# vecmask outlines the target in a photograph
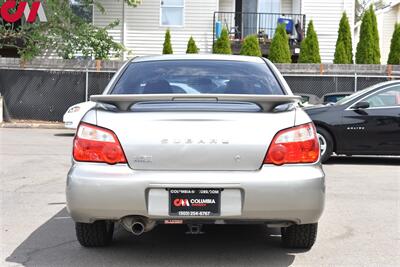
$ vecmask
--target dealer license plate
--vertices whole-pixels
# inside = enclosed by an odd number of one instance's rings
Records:
[[[216,216],[220,215],[220,189],[169,189],[169,199],[170,205],[169,214],[172,216]]]

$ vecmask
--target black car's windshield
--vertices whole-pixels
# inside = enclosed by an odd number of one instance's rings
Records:
[[[163,61],[155,61],[131,63],[122,75],[111,92],[111,94],[219,94],[251,94],[274,95],[281,95],[285,94],[276,78],[266,64],[260,63],[236,61],[212,60],[167,60]]]

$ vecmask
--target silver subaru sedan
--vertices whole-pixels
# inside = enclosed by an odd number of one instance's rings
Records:
[[[213,55],[166,56],[140,57],[129,61],[116,73],[102,95],[97,95],[90,97],[96,104],[83,118],[77,129],[73,147],[73,164],[68,174],[66,191],[68,211],[75,222],[77,239],[82,246],[93,247],[109,245],[113,238],[114,225],[118,223],[134,235],[140,235],[151,230],[159,224],[184,224],[188,226],[188,233],[197,234],[202,232],[202,226],[206,224],[263,224],[267,227],[280,227],[284,247],[310,249],[316,240],[318,221],[323,211],[325,196],[324,172],[319,161],[320,151],[316,130],[311,120],[298,105],[300,97],[293,95],[285,80],[273,64],[265,59],[256,57]]]

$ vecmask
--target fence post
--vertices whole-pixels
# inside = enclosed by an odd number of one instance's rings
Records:
[[[88,68],[86,68],[86,72],[85,85],[85,101],[88,101],[88,92],[89,94],[88,89],[88,81],[89,77],[88,72]]]
[[[358,90],[357,86],[358,88],[357,73],[356,64],[354,64],[354,92],[357,92]]]
[[[0,93],[0,123],[4,122],[3,121],[3,98]]]

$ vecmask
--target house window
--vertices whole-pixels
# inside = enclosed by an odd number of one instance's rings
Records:
[[[84,4],[86,3],[82,0],[70,0],[70,6],[72,10],[73,13],[84,20],[84,21],[88,23],[92,23],[93,21],[93,5],[91,4]]]
[[[161,0],[161,25],[164,26],[183,26],[184,10],[184,0]]]

